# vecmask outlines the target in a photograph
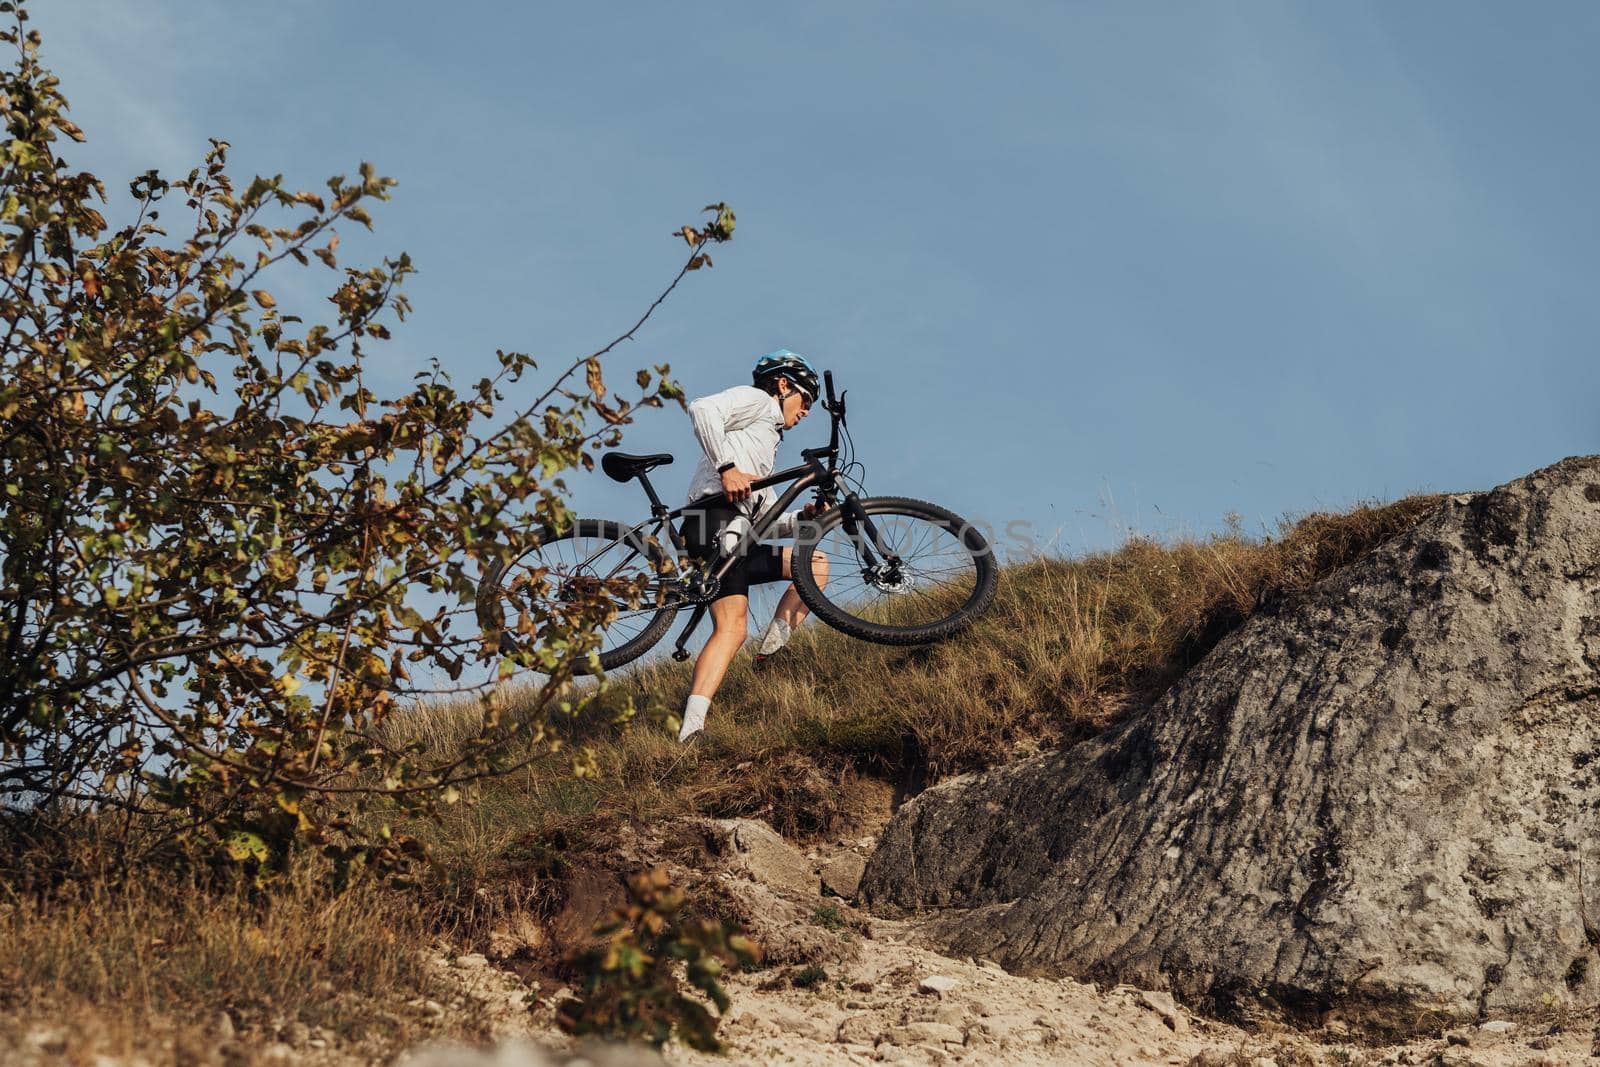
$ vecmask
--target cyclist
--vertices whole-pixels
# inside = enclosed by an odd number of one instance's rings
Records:
[[[819,395],[819,376],[804,357],[786,348],[763,355],[754,366],[751,386],[738,386],[691,401],[687,408],[703,453],[692,479],[681,533],[694,557],[712,560],[720,547],[731,547],[775,498],[771,487],[752,493],[751,483],[772,473],[782,434],[803,419]],[[710,702],[747,634],[748,586],[792,578],[792,548],[758,543],[726,573],[709,608],[715,630],[698,656],[678,738],[684,742],[703,728]],[[784,645],[808,611],[792,583],[783,595],[756,653],[755,667],[760,670]],[[811,516],[813,507],[783,514],[772,535],[783,539],[796,535],[798,522]],[[827,582],[827,561],[819,553],[812,566],[819,585]],[[697,507],[696,502],[715,495],[718,501]]]

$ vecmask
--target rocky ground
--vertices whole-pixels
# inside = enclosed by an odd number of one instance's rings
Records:
[[[830,1064],[1183,1065],[1190,1067],[1414,1064],[1500,1067],[1587,1062],[1594,1033],[1593,1014],[1486,1023],[1403,1044],[1367,1046],[1336,1027],[1304,1032],[1264,1017],[1243,1027],[1197,1017],[1160,991],[1010,974],[991,961],[942,955],[924,939],[917,920],[885,921],[849,905],[870,839],[843,842],[805,856],[758,822],[701,823],[692,829],[724,849],[708,871],[728,898],[748,910],[753,929],[773,949],[771,966],[730,979],[734,1007],[721,1032],[729,1047],[722,1057],[669,1046],[664,1061],[673,1064]],[[578,1050],[554,1028],[554,1006],[567,990],[518,973],[514,962],[442,947],[432,962],[440,979],[438,998],[407,1005],[411,1017],[444,1028],[464,1020],[488,1039],[478,1050],[426,1043],[401,1057],[403,1067],[544,1067],[551,1064],[625,1065],[664,1062],[637,1050]],[[372,1047],[342,1045],[334,1035],[290,1022],[273,1033],[234,1033],[231,1021],[220,1019],[137,1048],[120,1047],[80,1027],[22,1019],[0,1022],[0,1063],[22,1067],[64,1064],[116,1067],[313,1065],[331,1067],[395,1062]],[[640,855],[661,849],[663,838],[633,844]]]

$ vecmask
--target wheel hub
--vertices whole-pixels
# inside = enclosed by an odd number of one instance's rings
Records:
[[[871,585],[880,592],[891,594],[902,594],[912,591],[913,584],[909,576],[896,564],[883,563],[863,570],[863,577]]]

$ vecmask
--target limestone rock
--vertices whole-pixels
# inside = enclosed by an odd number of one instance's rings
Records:
[[[763,822],[750,819],[711,820],[712,826],[725,837],[732,850],[733,863],[759,882],[777,888],[805,894],[817,894],[820,890],[819,880],[806,857]]]
[[[1264,605],[1163,696],[1102,736],[1070,749],[938,785],[902,807],[884,833],[861,888],[870,903],[946,909],[932,930],[956,951],[993,957],[1008,967],[1165,986],[1182,996],[1225,1002],[1263,990],[1302,1009],[1338,1001],[1344,1017],[1402,1029],[1431,1011],[1464,1021],[1549,1007],[1547,996],[1586,1005],[1600,996],[1600,969],[1574,964],[1589,952],[1580,915],[1578,860],[1587,847],[1586,911],[1600,916],[1600,854],[1592,850],[1595,812],[1600,810],[1600,457],[1570,459],[1487,493],[1448,498],[1434,515],[1303,593]]]
[[[855,897],[866,866],[866,858],[854,852],[843,852],[834,856],[823,865],[820,874],[823,888],[842,898],[851,899]]]

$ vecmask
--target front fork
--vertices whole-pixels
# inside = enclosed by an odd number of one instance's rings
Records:
[[[841,525],[850,539],[856,546],[862,565],[863,572],[870,580],[877,577],[890,581],[898,581],[900,560],[897,555],[887,550],[881,540],[876,526],[854,493],[846,495],[840,506],[843,513]],[[877,555],[882,555],[881,563]]]

